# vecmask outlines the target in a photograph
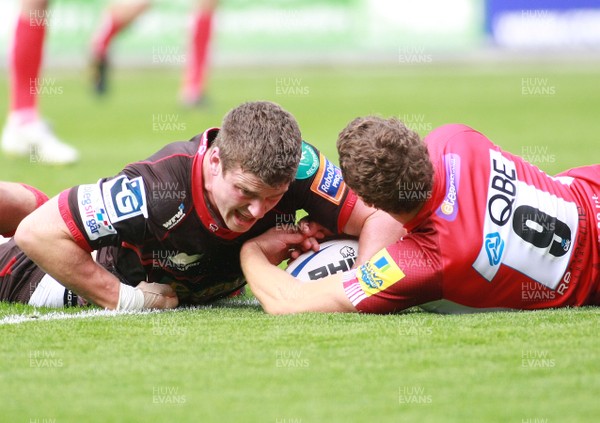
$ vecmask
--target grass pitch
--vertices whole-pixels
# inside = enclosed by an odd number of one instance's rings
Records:
[[[599,413],[600,371],[598,326],[600,310],[595,308],[440,317],[415,311],[393,316],[317,314],[277,317],[266,316],[251,299],[229,301],[214,307],[118,316],[106,315],[73,318],[43,317],[51,310],[35,310],[28,306],[0,304],[0,395],[4,398],[0,421],[108,422],[188,421],[217,422],[328,422],[467,421],[529,422],[596,421]],[[224,113],[244,100],[275,100],[298,117],[304,136],[335,160],[335,136],[351,118],[368,113],[398,116],[423,135],[442,123],[459,122],[471,125],[508,150],[527,157],[550,174],[599,160],[598,146],[600,95],[596,69],[591,67],[480,66],[441,66],[377,69],[280,69],[214,70],[210,86],[211,105],[201,110],[184,110],[177,105],[178,71],[117,71],[109,98],[94,100],[81,74],[49,73],[40,105],[60,136],[80,148],[83,158],[75,167],[43,168],[33,157],[15,160],[0,156],[0,179],[27,182],[53,195],[70,186],[115,174],[128,162],[144,158],[169,141],[185,139],[210,126],[218,126]],[[25,321],[13,324],[16,315]],[[8,96],[3,83],[0,94]]]

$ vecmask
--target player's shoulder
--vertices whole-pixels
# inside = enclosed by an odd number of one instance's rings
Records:
[[[177,141],[166,144],[163,147],[146,159],[138,162],[139,163],[145,163],[150,164],[169,159],[190,159],[194,157],[198,151],[200,144],[200,140],[197,136],[188,141]]]
[[[469,126],[462,124],[447,124],[434,129],[423,139],[432,155],[453,153],[466,157],[473,155],[477,156],[487,151],[491,148],[496,148],[494,145],[485,135]]]
[[[145,159],[130,163],[124,168],[123,172],[131,177],[140,176],[149,184],[156,182],[163,182],[175,180],[184,185],[188,183],[191,176],[195,158],[200,147],[200,140],[195,137],[188,141],[178,141],[167,144],[149,157]]]
[[[344,181],[340,168],[313,145],[303,140],[301,159],[295,177],[279,205],[286,205],[298,209],[311,207],[313,214],[317,209],[330,214],[335,214],[335,210],[345,204],[350,191]]]
[[[144,192],[144,201],[147,206],[149,219],[159,224],[166,229],[170,229],[186,215],[192,207],[192,175],[195,161],[201,141],[201,135],[188,141],[180,141],[169,143],[147,159],[132,163],[126,166],[121,175],[125,175],[129,181],[136,181]]]
[[[451,123],[453,124],[446,124],[436,128],[429,133],[424,139],[425,142],[429,144],[438,143],[448,143],[458,138],[463,139],[469,139],[483,136],[480,132],[467,125],[463,124]]]
[[[317,148],[303,139],[301,149],[301,159],[295,176],[295,180],[298,181],[309,179],[318,171],[321,164],[321,160],[325,159]]]
[[[299,190],[305,192],[310,189],[313,193],[330,201],[335,204],[339,204],[347,189],[343,179],[342,173],[338,166],[337,166],[315,147],[307,142],[303,140],[301,159],[292,185],[293,189],[287,192]]]
[[[181,167],[186,170],[186,163],[190,165],[198,157],[202,157],[210,145],[216,138],[219,132],[219,128],[210,128],[205,131],[194,136],[187,141],[177,141],[166,144],[158,151],[146,159],[135,163],[143,165],[155,165],[166,161],[171,162],[175,162],[175,164],[166,165],[169,167]],[[180,166],[177,162],[183,163]]]

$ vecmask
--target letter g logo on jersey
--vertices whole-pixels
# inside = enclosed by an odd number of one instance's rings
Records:
[[[121,176],[117,178],[106,182],[103,186],[103,195],[108,215],[112,223],[114,223],[140,215],[148,217],[145,191],[143,179],[139,177],[130,180],[125,176]]]

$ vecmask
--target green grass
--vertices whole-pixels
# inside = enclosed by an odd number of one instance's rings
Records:
[[[597,333],[599,313],[597,309],[504,313],[484,315],[442,316],[416,312],[391,316],[305,314],[285,317],[266,316],[256,307],[222,307],[136,316],[104,317],[49,322],[35,321],[2,327],[0,393],[5,398],[2,421],[25,421],[37,418],[93,422],[120,421],[310,422],[475,421],[521,422],[536,418],[548,421],[594,421],[598,413],[597,393],[600,388]]]
[[[0,371],[1,421],[112,422],[359,422],[440,421],[456,422],[595,421],[599,413],[600,370],[597,308],[455,316],[440,316],[417,312],[388,316],[310,314],[281,317],[266,316],[257,306],[232,302],[213,307],[152,314],[49,321],[40,318],[18,324],[0,325]],[[446,66],[442,67],[294,69],[213,70],[210,108],[187,111],[176,104],[179,71],[119,71],[110,97],[99,101],[90,96],[82,74],[50,72],[62,94],[41,96],[41,107],[60,135],[81,149],[83,161],[71,167],[48,168],[24,159],[0,158],[0,179],[28,182],[53,195],[74,184],[91,182],[119,171],[125,163],[148,156],[166,142],[188,138],[207,127],[218,126],[224,113],[242,101],[256,99],[275,100],[297,116],[305,137],[335,159],[335,138],[344,125],[355,116],[371,113],[404,117],[422,133],[446,122],[464,122],[480,130],[509,151],[520,154],[538,146],[546,152],[534,163],[551,173],[599,161],[598,145],[600,94],[596,68],[544,66]],[[546,87],[554,87],[553,95],[522,95],[523,78],[546,78]],[[306,95],[276,95],[279,78],[300,78],[300,87],[309,87]],[[30,316],[49,312],[25,306],[0,304],[0,319],[15,314]],[[176,119],[176,129],[156,131],[152,124],[154,117]],[[6,84],[0,85],[0,96],[7,98]]]
[[[113,81],[111,96],[100,100],[92,97],[84,75],[72,73],[56,73],[45,76],[61,94],[44,94],[40,100],[42,110],[59,135],[79,148],[84,158],[77,165],[60,169],[43,167],[26,159],[16,160],[0,156],[0,179],[28,182],[53,194],[78,183],[94,182],[99,178],[116,173],[127,163],[150,155],[167,142],[189,138],[210,126],[218,126],[225,112],[243,101],[261,99],[277,101],[297,117],[305,138],[323,149],[332,159],[336,159],[335,140],[340,130],[354,117],[373,113],[404,118],[423,134],[444,123],[457,122],[466,123],[481,131],[507,150],[519,154],[527,147],[544,147],[548,153],[535,164],[552,174],[570,167],[599,162],[598,135],[600,128],[597,112],[600,105],[600,86],[595,67],[563,68],[499,65],[475,68],[458,66],[367,69],[278,69],[214,70],[210,85],[210,108],[189,110],[179,107],[177,100],[179,71],[118,71]],[[554,89],[555,95],[522,95],[522,80],[534,77],[546,79],[546,85]],[[278,80],[292,78],[308,89],[308,95],[277,95]],[[174,119],[177,123],[165,131],[153,125],[153,119]],[[0,98],[8,98],[6,82],[0,85]],[[5,114],[6,104],[0,104],[0,116]]]

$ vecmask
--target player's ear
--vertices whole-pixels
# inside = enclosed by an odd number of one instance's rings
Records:
[[[222,163],[220,157],[220,152],[218,147],[214,147],[210,150],[208,158],[209,160],[209,165],[211,173],[214,176],[218,175],[222,170]]]

